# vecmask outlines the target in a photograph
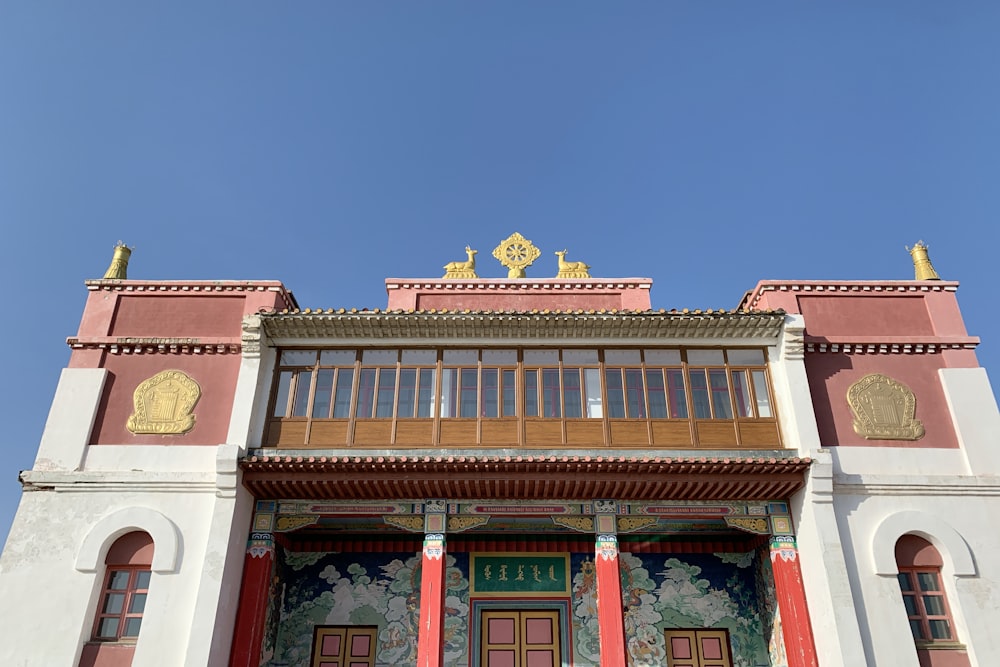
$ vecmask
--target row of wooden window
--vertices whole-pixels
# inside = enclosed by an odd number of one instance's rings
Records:
[[[537,368],[469,367],[419,368],[355,367],[279,369],[272,417],[310,417],[314,419],[383,418],[494,418],[515,416],[561,418],[689,419],[773,418],[773,413],[765,368],[609,368],[563,367]]]

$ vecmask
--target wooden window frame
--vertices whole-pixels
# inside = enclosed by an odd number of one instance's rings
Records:
[[[321,667],[326,663],[335,662],[341,667],[351,667],[362,663],[366,667],[374,667],[377,654],[378,643],[378,626],[347,626],[343,625],[335,626],[315,626],[310,658],[309,667]],[[366,636],[370,638],[368,656],[356,656],[348,655],[348,651],[352,644],[352,640],[358,636]],[[318,650],[326,638],[338,635],[341,639],[339,656],[324,655]]]
[[[130,612],[129,610],[136,595],[146,595],[148,600],[148,585],[143,588],[138,587],[137,581],[141,573],[151,573],[151,567],[147,565],[107,565],[92,634],[92,641],[99,642],[135,642],[138,638],[138,631],[133,635],[125,635],[127,622],[131,619],[138,619],[140,623],[140,630],[145,608],[144,602],[143,611],[137,612]],[[107,614],[104,610],[111,595],[124,595],[120,612]],[[101,635],[101,626],[105,620],[118,618],[117,628],[114,635]],[[114,576],[117,572],[129,572],[125,589],[111,588]]]
[[[901,584],[901,593],[904,600],[911,599],[915,614],[906,614],[912,633],[914,628],[913,623],[917,621],[922,637],[913,636],[918,647],[945,645],[953,645],[957,643],[954,621],[943,585],[940,567],[922,566],[899,566],[898,580],[906,579],[909,584],[909,590],[904,590]],[[949,638],[934,638],[929,624],[933,621],[943,621],[948,624]],[[924,601],[924,596],[939,598],[945,614],[929,614]],[[929,575],[933,577],[938,590],[922,590],[919,575]]]

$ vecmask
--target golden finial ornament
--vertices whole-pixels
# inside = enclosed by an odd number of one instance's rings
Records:
[[[558,273],[556,277],[558,279],[590,278],[589,270],[590,266],[581,261],[565,262],[566,248],[562,251],[557,251],[554,253],[558,258]]]
[[[127,268],[132,249],[119,240],[114,249],[113,258],[109,267],[103,277],[103,279],[110,280],[123,280],[127,279]]]
[[[915,273],[915,280],[941,280],[931,263],[928,252],[929,247],[921,239],[911,248],[906,246],[906,249],[911,255],[913,261]]]
[[[462,261],[450,262],[443,267],[446,272],[443,279],[473,279],[478,278],[475,269],[475,256],[478,251],[473,249],[467,245],[465,249],[467,256],[467,261]]]
[[[531,265],[541,254],[540,250],[532,244],[531,240],[525,239],[520,233],[516,232],[502,242],[493,250],[493,255],[504,266],[508,268],[508,279],[514,279],[525,278],[525,268]]]

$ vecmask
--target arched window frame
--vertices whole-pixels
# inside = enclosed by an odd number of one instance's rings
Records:
[[[151,567],[154,544],[151,536],[143,531],[133,531],[118,538],[109,548],[105,566],[105,574],[91,639],[100,642],[137,641],[140,630],[152,572]]]

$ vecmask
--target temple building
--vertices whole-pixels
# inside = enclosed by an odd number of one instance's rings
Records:
[[[148,281],[126,277],[130,250],[120,243],[105,278],[86,281],[87,298],[32,469],[21,472],[22,499],[0,563],[0,597],[7,607],[0,657],[2,665],[304,667],[716,667],[994,666],[1000,663],[1000,535],[988,517],[1000,514],[1000,414],[956,301],[957,284],[938,277],[922,242],[911,248],[914,280],[762,281],[726,310],[653,309],[648,277],[599,278],[564,250],[545,252],[516,232],[492,250],[507,277],[481,278],[472,246],[438,278],[387,278],[385,309],[306,309],[277,281]]]

